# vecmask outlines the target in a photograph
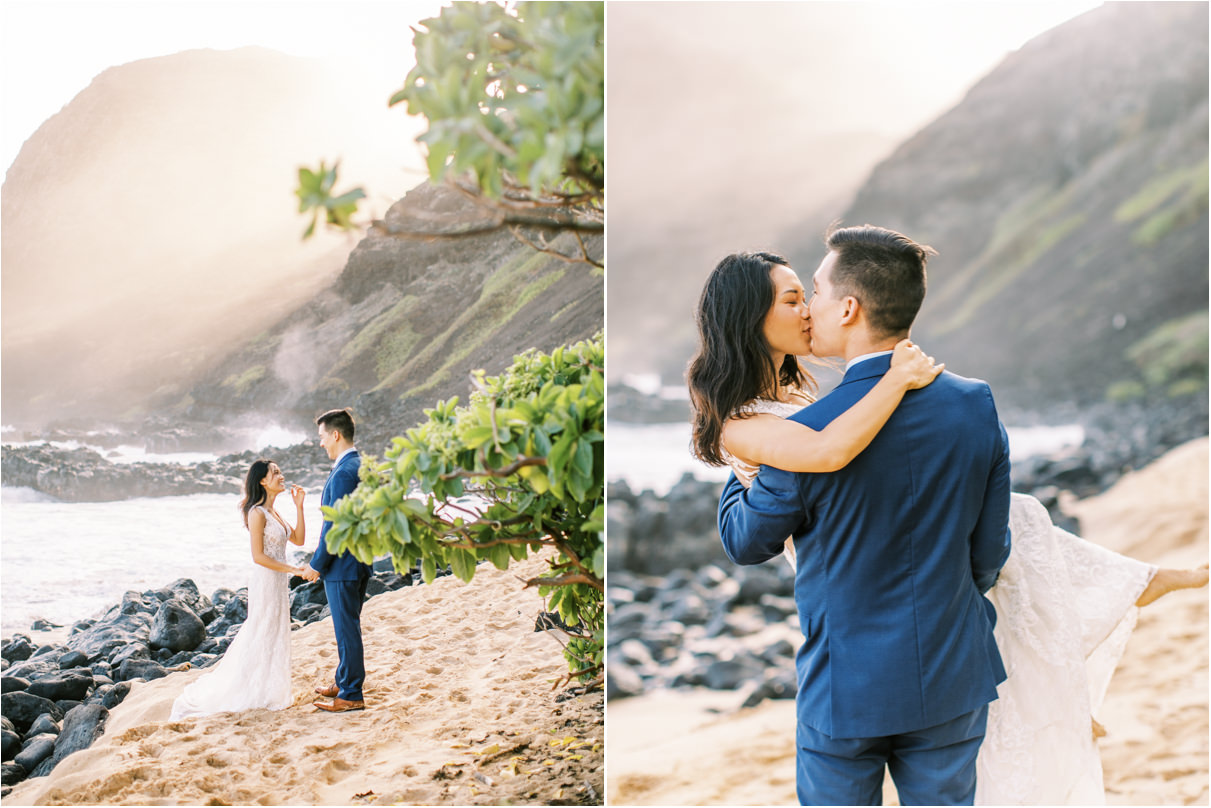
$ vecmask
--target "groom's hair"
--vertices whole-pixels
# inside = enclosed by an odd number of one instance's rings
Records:
[[[858,300],[875,335],[883,337],[906,336],[924,300],[926,290],[926,266],[929,256],[938,254],[933,248],[918,244],[899,232],[870,225],[840,228],[834,225],[825,236],[827,247],[839,255],[830,276],[838,297],[853,296]]]
[[[355,427],[351,411],[346,408],[327,411],[316,418],[316,424],[325,426],[329,431],[336,430],[343,436],[346,441],[352,443],[354,439]]]

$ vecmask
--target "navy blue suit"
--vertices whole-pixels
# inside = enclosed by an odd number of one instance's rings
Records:
[[[757,564],[779,556],[786,537],[793,535],[797,561],[795,596],[804,642],[797,654],[798,784],[801,803],[878,804],[884,764],[890,768],[903,803],[969,803],[974,796],[975,756],[983,736],[987,707],[1006,675],[993,635],[995,612],[984,594],[993,584],[1010,551],[1008,519],[1010,493],[1008,443],[987,384],[943,372],[929,387],[909,392],[872,443],[844,469],[830,474],[795,474],[764,466],[748,491],[732,475],[719,502],[719,530],[727,555],[738,564]],[[818,431],[855,403],[889,370],[889,355],[854,364],[835,391],[791,418]]]
[[[335,632],[339,658],[335,681],[339,689],[338,697],[349,701],[362,701],[365,674],[363,646],[361,634],[360,615],[372,567],[357,560],[349,551],[334,556],[327,548],[326,537],[332,525],[331,521],[323,520],[319,544],[309,564],[319,573],[323,581]],[[359,484],[360,455],[353,450],[340,459],[329,476],[321,495],[321,505],[330,507],[352,492]]]

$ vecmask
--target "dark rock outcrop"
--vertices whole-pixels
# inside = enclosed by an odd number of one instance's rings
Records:
[[[55,744],[53,760],[56,765],[64,758],[74,752],[88,747],[103,731],[104,724],[110,714],[106,708],[98,704],[84,704],[72,710],[64,717],[62,729]]]
[[[206,628],[203,622],[185,602],[172,597],[161,605],[152,622],[150,630],[149,644],[152,649],[166,648],[175,651],[187,651],[197,647],[206,637]]]
[[[66,699],[77,700],[83,700],[94,686],[94,679],[90,674],[74,671],[64,671],[61,675],[54,675],[41,678],[33,682],[26,688],[26,692],[54,701]]]
[[[0,695],[1,712],[13,725],[18,733],[25,733],[42,714],[50,714],[55,721],[61,719],[63,714],[54,701],[22,691],[17,691]]]

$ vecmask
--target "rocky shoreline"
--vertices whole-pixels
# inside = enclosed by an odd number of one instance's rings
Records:
[[[754,567],[735,567],[724,555],[716,527],[716,508],[723,484],[700,481],[688,473],[664,496],[631,490],[624,482],[610,482],[607,493],[609,645],[607,649],[607,698],[633,696],[661,688],[702,687],[747,693],[745,704],[752,705],[766,698],[794,698],[793,657],[799,642],[791,569],[778,561]],[[1140,469],[1172,448],[1208,434],[1206,397],[1180,402],[1097,407],[1083,413],[1055,413],[1049,423],[1082,422],[1087,436],[1083,444],[1049,457],[1033,457],[1012,466],[1013,490],[1034,495],[1048,508],[1055,523],[1080,534],[1080,521],[1063,509],[1066,502],[1103,492],[1129,471]],[[1012,413],[1005,417],[1020,425],[1033,425],[1028,413]]]
[[[269,457],[279,464],[290,482],[309,488],[322,486],[331,465],[322,449],[312,442],[283,448],[276,447],[225,455],[215,460],[188,465],[172,463],[116,463],[88,448],[64,449],[46,443],[30,446],[5,445],[0,450],[0,481],[6,486],[30,488],[66,502],[107,502],[139,497],[174,496],[206,493],[239,494],[242,490],[244,476],[252,462],[261,457]]]
[[[64,643],[39,644],[33,635],[19,633],[3,640],[0,654],[3,755],[1,796],[25,778],[46,775],[69,754],[88,747],[102,734],[109,712],[127,696],[133,681],[157,679],[177,671],[210,666],[221,658],[247,616],[247,590],[219,589],[206,597],[191,579],[179,579],[160,589],[128,593],[101,616],[78,621]],[[292,630],[325,619],[330,615],[322,583],[291,577],[290,604]],[[422,582],[418,570],[397,574],[389,558],[375,563],[367,598]],[[289,563],[303,563],[310,554],[301,554]]]

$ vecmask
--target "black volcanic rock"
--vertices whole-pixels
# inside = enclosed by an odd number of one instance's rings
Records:
[[[3,715],[11,721],[18,732],[22,733],[28,730],[37,718],[44,714],[48,714],[55,720],[62,718],[62,712],[51,700],[21,691],[0,694],[0,703]]]
[[[191,650],[199,645],[206,637],[206,629],[201,619],[184,602],[173,597],[163,603],[157,612],[150,629],[149,644],[152,649],[166,648],[175,651]]]

